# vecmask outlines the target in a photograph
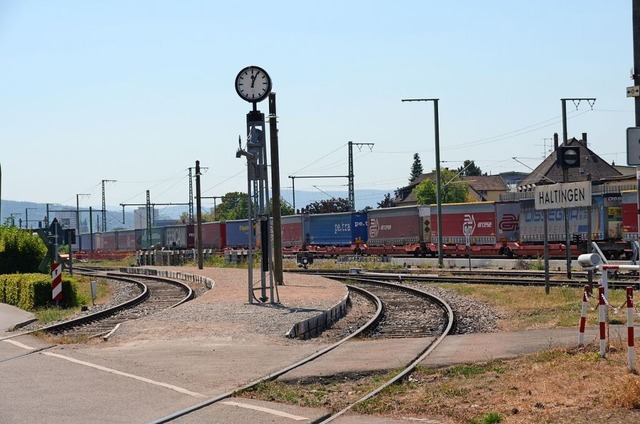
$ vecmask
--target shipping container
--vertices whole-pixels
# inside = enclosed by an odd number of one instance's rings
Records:
[[[474,203],[454,204],[445,204],[441,205],[442,215],[442,240],[444,244],[457,244],[488,245],[496,243],[496,212],[494,202],[478,202]],[[437,207],[431,207],[431,221],[432,239],[436,240],[438,227],[437,212]]]
[[[520,202],[495,202],[497,226],[496,227],[497,231],[496,236],[498,242],[519,242],[519,228]]]
[[[622,215],[622,236],[624,240],[638,240],[638,202],[637,191],[624,191],[621,193],[622,197],[621,201]]]
[[[430,218],[430,210],[429,206],[401,206],[403,207],[383,208],[368,211],[368,244],[372,246],[393,245],[402,245],[429,241],[431,225]]]
[[[367,215],[363,213],[356,213],[347,212],[343,213],[319,214],[312,214],[308,216],[308,223],[305,228],[305,238],[311,245],[322,246],[348,246],[357,242],[365,242],[367,238]]]
[[[305,215],[290,215],[281,217],[281,235],[282,247],[284,248],[296,246],[300,246],[305,243],[303,237],[304,231]]]
[[[168,226],[164,227],[164,242],[163,246],[171,250],[180,249],[192,249],[195,245],[194,225],[190,224],[186,224],[182,225]]]
[[[96,248],[93,242],[93,238],[91,233],[84,233],[82,234],[76,234],[77,241],[78,246],[78,250],[83,251],[90,251]]]
[[[245,219],[246,220],[233,220],[225,222],[226,230],[226,247],[233,248],[247,248],[249,244],[249,221]],[[254,236],[254,240],[253,244],[256,245]]]
[[[135,229],[136,249],[139,250],[154,249],[152,248],[158,249],[164,246],[163,233],[163,227],[152,227],[150,233],[145,229]]]
[[[226,227],[225,223],[217,222],[208,222],[202,224],[202,245],[203,249],[213,249],[218,250],[223,249],[226,245]],[[196,242],[197,240],[197,233],[196,235]]]
[[[122,251],[132,251],[136,250],[136,241],[135,230],[119,230],[115,233],[117,233],[117,250]]]
[[[117,251],[117,234],[111,230],[110,232],[96,233],[94,239],[95,244],[94,249],[101,251]]]
[[[601,217],[602,221],[602,227],[605,238],[609,240],[618,240],[622,238],[622,197],[621,193],[606,193],[604,194],[595,196],[593,198],[602,197],[603,212]]]
[[[544,217],[543,210],[535,210],[534,199],[529,199],[521,201],[520,221],[520,237],[522,242],[544,242]],[[588,224],[589,208],[585,207],[579,207],[566,209],[569,225],[569,234],[572,239],[574,235],[579,235],[582,240],[586,240],[588,235]],[[549,242],[558,242],[562,243],[566,242],[565,221],[565,209],[550,209],[547,211],[548,219],[547,230]],[[591,214],[592,224],[592,240],[604,240],[604,235],[602,229],[603,218],[606,210],[603,204],[603,196],[594,196]]]

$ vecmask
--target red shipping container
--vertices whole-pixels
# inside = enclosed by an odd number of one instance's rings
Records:
[[[634,240],[638,238],[638,216],[637,195],[637,191],[622,191],[622,235],[625,240]]]
[[[428,241],[429,235],[429,228],[431,224],[429,221],[429,206],[407,206],[405,207],[383,208],[368,211],[368,239],[367,243],[372,246],[393,245],[401,245],[413,243],[418,243],[422,241]]]
[[[218,250],[226,247],[226,239],[225,224],[220,222],[208,222],[202,224],[202,247],[205,249],[214,249]],[[196,244],[197,242],[197,230],[196,232]]]
[[[441,205],[442,213],[442,239],[444,244],[467,244],[467,239],[471,245],[490,245],[496,243],[496,217],[495,204],[492,202],[479,202],[477,203],[451,204],[445,204]],[[432,206],[431,210],[432,226],[431,224],[432,235],[432,240],[436,240],[438,227],[437,214],[437,208]]]
[[[95,240],[96,246],[94,246],[94,250],[111,251],[115,251],[117,248],[117,234],[114,232],[107,232],[103,233],[95,233]]]
[[[122,251],[132,251],[136,250],[136,239],[134,230],[121,230],[116,232],[117,234],[117,240],[118,244],[117,246],[117,250]]]
[[[304,215],[289,215],[281,217],[281,237],[282,247],[301,246],[304,242],[304,235],[303,231]]]

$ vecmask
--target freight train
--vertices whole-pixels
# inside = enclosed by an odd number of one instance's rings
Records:
[[[438,218],[436,205],[424,206],[404,206],[356,212],[321,214],[303,214],[283,216],[281,222],[281,237],[284,254],[295,254],[301,251],[310,251],[318,255],[335,256],[347,254],[437,256]],[[532,196],[523,196],[518,200],[448,204],[441,205],[443,254],[447,256],[494,256],[535,258],[543,255],[544,220],[542,211],[536,210]],[[638,239],[638,212],[636,191],[624,191],[618,193],[594,194],[591,208],[584,207],[567,209],[571,254],[575,256],[584,251],[591,224],[591,239],[596,242],[607,257],[614,259],[630,259],[632,254],[631,241]],[[194,249],[198,244],[196,228],[192,223],[147,229],[125,230],[79,235],[74,251],[132,251],[148,249]],[[253,240],[260,241],[259,226],[252,226],[247,219],[202,223],[202,247],[211,251],[222,252],[226,249],[244,249],[248,247],[249,231],[254,231]],[[565,209],[548,210],[547,224],[550,257],[566,257]]]

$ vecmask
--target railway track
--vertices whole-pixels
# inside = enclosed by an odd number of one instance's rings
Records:
[[[367,279],[358,279],[347,285],[351,289],[358,287],[366,290],[381,300],[384,306],[381,319],[378,323],[366,336],[373,338],[407,338],[432,337],[441,334],[446,326],[447,320],[437,302],[430,296],[424,296],[422,292],[409,291],[404,287],[389,283],[381,283],[375,280]]]
[[[343,414],[357,404],[374,396],[385,388],[406,377],[449,334],[454,324],[454,314],[448,304],[437,297],[418,289],[369,278],[357,278],[349,277],[349,290],[356,291],[375,305],[376,311],[368,321],[354,332],[335,343],[289,366],[239,388],[153,421],[153,424],[166,423],[195,412],[228,398],[250,390],[265,382],[274,380],[298,368],[302,367],[339,348],[348,341],[356,337],[389,338],[395,339],[400,337],[425,338],[424,349],[400,372],[396,376],[379,386],[364,397],[353,402],[344,409],[323,417],[320,422],[329,422]],[[344,281],[344,276],[334,276],[332,278]],[[402,312],[402,305],[413,305]],[[434,321],[425,325],[424,321]]]
[[[129,283],[138,287],[140,291],[139,295],[123,303],[96,313],[83,316],[67,321],[43,327],[38,330],[52,335],[73,338],[84,338],[107,337],[123,322],[136,319],[166,309],[174,307],[193,298],[194,294],[192,290],[188,285],[177,280],[158,277],[136,276],[111,272],[98,273],[94,272],[90,275],[98,276]]]
[[[430,270],[395,270],[375,271],[351,270],[333,270],[329,272],[325,270],[306,270],[316,275],[327,276],[365,276],[371,278],[377,278],[401,283],[406,281],[444,283],[460,283],[528,286],[545,286],[544,271],[494,270],[440,270],[436,269]],[[566,279],[566,272],[554,272],[550,273],[549,285],[580,288],[588,283],[586,271],[572,272],[573,279]],[[640,282],[637,275],[630,273],[620,273],[610,276],[608,281],[609,287],[625,287],[632,286],[636,290],[640,289]],[[593,284],[597,285],[600,277],[596,274],[593,278]],[[295,270],[291,272],[305,272],[302,270]]]

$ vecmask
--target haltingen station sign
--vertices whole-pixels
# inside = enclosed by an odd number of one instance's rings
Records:
[[[560,183],[535,187],[535,209],[538,210],[568,208],[577,207],[586,207],[591,206],[591,181],[583,181],[585,182],[565,183]]]

